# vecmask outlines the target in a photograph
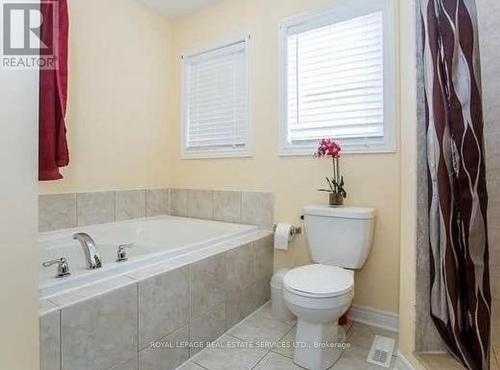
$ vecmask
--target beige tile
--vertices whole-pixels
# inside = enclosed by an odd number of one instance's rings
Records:
[[[144,349],[139,354],[139,368],[142,370],[171,370],[175,369],[189,359],[189,352],[187,347],[181,344],[188,342],[188,327],[184,326],[156,343],[157,347],[156,346]]]
[[[246,288],[252,286],[254,270],[253,264],[254,262],[254,253],[252,244],[248,244],[243,246],[233,249],[225,253],[227,271],[226,294],[226,328],[228,329],[234,326],[250,313],[254,311],[259,306],[253,305],[250,309],[245,306],[245,300],[241,296],[249,292]]]
[[[135,358],[133,359],[117,365],[113,367],[110,369],[108,370],[138,370],[138,360],[139,359]]]
[[[370,349],[374,339],[376,335],[392,338],[396,340],[395,353],[397,352],[398,348],[398,334],[394,332],[370,326],[358,322],[354,322],[351,328],[347,334],[346,342],[350,342],[353,347],[361,347],[365,348]]]
[[[293,326],[292,323],[283,322],[274,318],[272,312],[271,305],[268,304],[229,331],[228,334],[243,340],[256,342],[263,341],[271,342],[279,340],[288,333]]]
[[[147,266],[146,268],[140,268],[129,273],[126,275],[132,278],[138,280],[144,280],[175,269],[186,266],[189,264],[186,257],[176,257],[151,266]]]
[[[241,307],[241,292],[234,292],[228,297],[225,303],[226,325],[226,330],[230,329],[237,324],[244,318],[243,311]]]
[[[177,369],[178,370],[206,370],[206,368],[200,367],[202,366],[195,364],[197,363],[192,362],[188,362],[186,363]]]
[[[242,192],[224,191],[213,191],[214,207],[214,219],[219,221],[235,223],[241,223],[242,217]]]
[[[54,311],[57,311],[58,309],[57,305],[56,305],[48,300],[49,299],[43,299],[39,300],[39,315],[41,316],[45,315]]]
[[[273,224],[274,216],[274,199],[273,194],[269,193],[247,192],[242,193],[242,223],[246,224],[257,225],[267,229],[271,229]]]
[[[190,354],[191,356],[198,352],[208,344],[219,338],[225,331],[225,305],[222,304],[215,307],[208,312],[199,316],[192,318],[190,328],[190,342],[199,344],[190,348]]]
[[[367,362],[369,352],[369,348],[358,346],[352,345],[351,348],[346,348],[342,354],[341,358],[329,369],[336,370],[378,370],[383,369],[383,367]],[[394,366],[396,357],[392,356],[391,362],[390,369],[394,369]]]
[[[493,353],[496,360],[499,364],[500,366],[500,346],[492,346],[492,353]]]
[[[139,282],[139,349],[147,347],[151,341],[157,340],[167,335],[176,329],[188,324],[189,320],[189,267],[183,267]]]
[[[488,180],[493,180],[500,181],[500,132],[485,134],[485,145],[486,167],[486,173]]]
[[[119,364],[133,360],[137,351],[137,287],[132,285],[80,303],[63,309],[61,314],[62,368],[74,370],[87,369],[107,369]]]
[[[260,307],[270,300],[271,297],[270,278],[265,278],[253,284],[250,288],[253,303],[256,307],[256,308]]]
[[[224,254],[219,254],[191,264],[191,317],[198,316],[206,312],[210,309],[224,302],[226,298],[226,271],[225,258]]]
[[[236,293],[233,292],[228,298],[228,304],[233,304],[236,299],[238,306],[232,308],[237,310],[240,320],[248,316],[269,301],[270,297],[270,286],[268,280],[263,280],[263,281],[254,283],[242,290]],[[235,320],[234,315],[229,317],[235,321],[230,327],[236,324],[239,320]],[[231,314],[236,314],[236,311]]]
[[[254,243],[254,276],[253,278],[254,282],[260,281],[264,279],[269,279],[273,276],[274,262],[274,241],[272,235],[267,237],[259,240]]]
[[[115,200],[116,204],[115,209],[115,220],[118,221],[141,218],[145,217],[146,195],[145,190],[135,190],[131,191],[117,191],[115,194]]]
[[[111,222],[115,221],[115,196],[114,192],[98,192],[94,193],[81,193],[77,194],[77,225],[81,226],[99,224]]]
[[[146,217],[152,217],[161,215],[165,215],[169,214],[169,189],[152,189],[146,191]]]
[[[498,359],[496,355],[496,351],[493,349],[491,350],[490,359],[490,370],[500,370],[500,365],[498,361]]]
[[[84,300],[84,298],[76,294],[69,292],[61,294],[51,297],[47,298],[53,304],[60,308],[74,304],[83,300]]]
[[[296,335],[296,331],[297,329],[295,325],[285,336],[278,341],[276,345],[272,350],[272,351],[277,353],[283,356],[293,359],[294,354],[294,350]]]
[[[70,291],[49,298],[49,301],[60,308],[79,303],[83,301],[103,295],[117,289],[132,285],[136,285],[136,280],[127,276],[119,276],[114,278]]]
[[[494,225],[498,225],[500,218],[500,180],[495,181],[493,180],[487,182],[488,192],[489,197],[488,212],[489,221]]]
[[[234,291],[229,294],[226,303],[226,328],[229,329],[254,312],[270,300],[270,292],[269,281],[262,281],[254,284],[240,291]]]
[[[491,342],[492,347],[496,348],[500,348],[500,325],[496,322],[492,324],[491,340],[492,344]]]
[[[464,370],[466,369],[449,354],[419,354],[417,358],[421,359],[426,368],[432,370]]]
[[[174,216],[187,217],[188,215],[188,198],[189,190],[181,189],[170,189],[170,214]]]
[[[354,322],[351,320],[349,320],[347,324],[341,326],[344,330],[345,333],[348,334],[352,327]]]
[[[40,366],[41,370],[61,370],[61,355],[60,348],[61,344],[60,329],[60,311],[56,311],[49,314],[44,315],[40,317]]]
[[[240,291],[257,280],[254,277],[254,265],[255,261],[254,254],[255,254],[253,244],[247,244],[229,251],[224,254],[226,261],[225,263],[227,267],[227,283],[228,295],[235,291]]]
[[[43,232],[76,227],[76,194],[55,194],[51,195],[39,195],[39,231]]]
[[[254,369],[257,370],[299,370],[303,368],[295,364],[291,358],[285,357],[275,353],[270,352],[262,359]]]
[[[200,365],[209,370],[251,370],[267,353],[267,351],[260,348],[241,348],[245,345],[238,339],[228,335],[224,335],[217,343],[215,347],[205,349],[196,356],[192,361]]]
[[[188,216],[193,218],[208,219],[213,219],[213,192],[208,190],[189,190],[188,209]]]

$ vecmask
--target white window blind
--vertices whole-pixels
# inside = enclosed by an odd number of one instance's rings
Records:
[[[333,138],[341,142],[348,152],[350,147],[360,149],[375,147],[379,148],[387,144],[390,133],[388,127],[388,115],[385,111],[387,105],[384,84],[388,80],[385,75],[385,64],[384,42],[384,16],[382,11],[375,11],[367,15],[356,16],[336,22],[325,22],[324,17],[319,21],[314,19],[287,26],[284,41],[285,59],[283,106],[284,112],[282,152],[290,149],[291,153],[309,153],[321,138]]]
[[[248,152],[249,131],[248,122],[248,88],[247,55],[247,40],[241,41],[205,52],[184,57],[184,122],[183,149],[185,156],[221,155],[244,154]]]

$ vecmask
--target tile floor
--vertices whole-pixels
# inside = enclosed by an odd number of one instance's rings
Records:
[[[269,302],[254,314],[227,332],[210,348],[205,349],[196,355],[187,363],[176,370],[296,370],[303,369],[293,363],[293,349],[289,345],[294,339],[296,328],[296,322],[282,322],[274,318],[271,313],[271,307]],[[380,370],[385,368],[365,362],[373,340],[376,334],[390,337],[396,339],[395,355],[397,351],[397,333],[358,323],[354,323],[345,327],[347,332],[346,341],[352,345],[346,349],[341,357],[330,369],[335,370]],[[252,347],[247,344],[252,342],[269,343],[280,343],[272,348]],[[390,369],[394,369],[395,356],[393,356]]]

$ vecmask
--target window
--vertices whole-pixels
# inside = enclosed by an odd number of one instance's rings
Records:
[[[390,0],[355,0],[354,4],[342,6],[310,16],[290,19],[284,22],[281,28],[282,48],[282,67],[280,155],[311,154],[321,138],[331,137],[339,141],[347,152],[393,151],[395,147],[394,130],[394,93],[395,87],[394,68],[393,15],[389,10]]]
[[[248,37],[231,43],[227,43],[215,48],[183,56],[183,107],[182,158],[197,158],[227,156],[246,156],[250,154],[249,135],[248,41]]]

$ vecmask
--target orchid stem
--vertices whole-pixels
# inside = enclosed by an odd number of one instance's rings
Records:
[[[337,184],[340,184],[341,179],[340,172],[339,160],[340,159],[336,158],[337,176]]]

